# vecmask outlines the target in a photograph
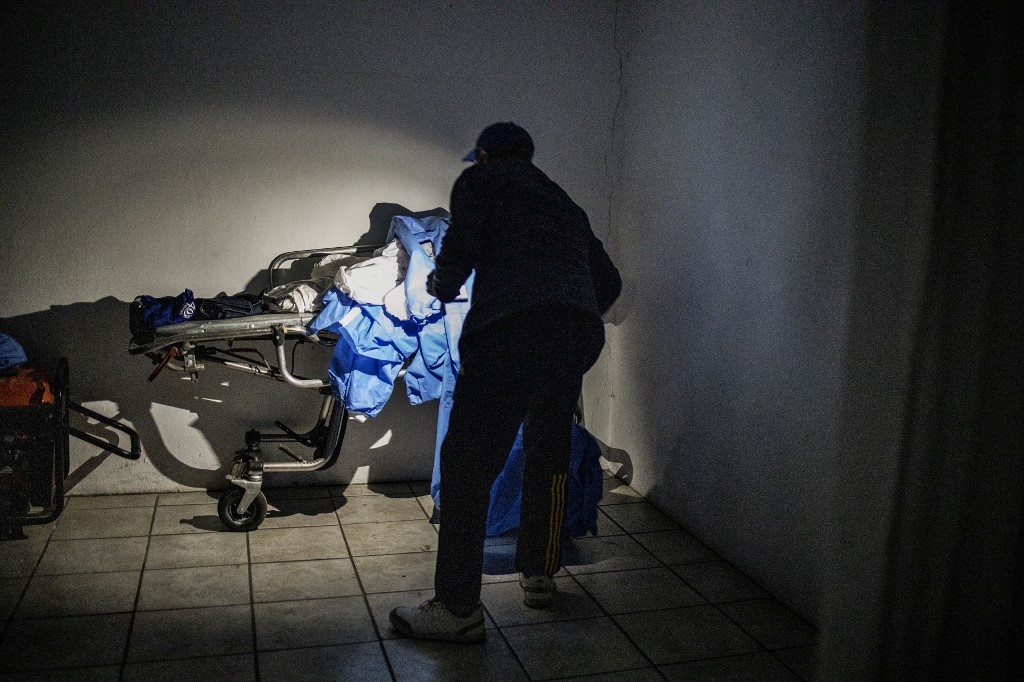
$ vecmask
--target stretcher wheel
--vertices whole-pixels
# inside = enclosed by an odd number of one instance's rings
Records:
[[[243,514],[238,511],[238,506],[244,494],[242,489],[232,489],[222,495],[218,504],[218,513],[221,520],[230,530],[243,532],[256,529],[265,520],[268,509],[267,499],[261,491]]]

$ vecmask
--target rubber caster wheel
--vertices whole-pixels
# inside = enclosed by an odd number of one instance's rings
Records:
[[[244,494],[242,489],[233,489],[222,495],[218,504],[218,513],[221,520],[229,530],[241,532],[255,530],[267,516],[268,506],[267,500],[262,492],[258,494],[243,514],[238,511],[238,506]]]

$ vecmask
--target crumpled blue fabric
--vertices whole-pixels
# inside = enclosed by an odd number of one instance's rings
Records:
[[[442,392],[443,366],[448,360],[448,341],[445,333],[441,302],[426,291],[427,278],[434,268],[433,261],[421,244],[428,242],[436,249],[448,225],[448,220],[436,216],[422,220],[400,215],[392,221],[391,235],[400,241],[410,257],[404,280],[407,307],[411,320],[419,325],[418,336],[418,352],[406,369],[405,382],[407,395],[411,404],[415,405],[439,398]]]
[[[431,225],[425,225],[413,218],[399,216],[392,221],[391,231],[394,237],[400,241],[409,256],[409,262],[404,281],[407,308],[412,320],[424,323],[441,317],[441,302],[428,293],[426,287],[428,275],[436,268],[433,261],[421,244],[429,241],[437,254],[434,238],[439,243],[447,226],[447,222],[438,220]]]
[[[468,296],[466,300],[457,299],[443,306],[445,313],[443,318],[445,338],[449,350],[447,359],[442,366],[442,387],[439,400],[434,459],[432,473],[430,491],[436,509],[440,509],[440,457],[441,447],[449,425],[456,379],[461,365],[458,347],[464,321],[471,304],[473,283],[475,278],[475,271],[467,280],[465,286]]]
[[[0,371],[14,368],[28,361],[27,355],[21,345],[12,337],[6,334],[0,333]]]
[[[603,492],[603,474],[600,463],[601,451],[596,439],[580,425],[574,423],[572,433],[564,530],[569,537],[578,537],[597,532],[597,507]],[[492,485],[486,530],[488,536],[497,536],[518,529],[521,511],[524,454],[521,427],[505,465]]]
[[[316,332],[327,330],[338,334],[339,338],[327,370],[333,394],[351,411],[376,416],[390,398],[395,381],[403,363],[418,348],[417,325],[410,321],[400,321],[387,314],[381,306],[358,303],[333,286],[324,296],[325,308],[309,325]]]
[[[448,362],[449,353],[443,318],[439,314],[436,319],[421,327],[418,334],[418,350],[406,370],[404,380],[408,399],[413,406],[441,398],[443,390],[443,378],[444,368]]]
[[[397,237],[397,233],[401,225],[406,229],[420,242],[431,241],[434,256],[440,251],[444,235],[450,223],[450,219],[442,216],[428,216],[420,218],[416,218],[409,216],[396,216],[392,221],[389,230],[388,242]]]
[[[439,398],[442,388],[442,369],[449,355],[440,302],[426,292],[426,278],[434,265],[420,244],[424,242],[439,245],[448,224],[447,218],[433,216],[422,219],[400,216],[393,219],[388,240],[399,237],[411,257],[405,284],[411,316],[409,320],[400,320],[388,314],[383,306],[357,302],[336,287],[329,289],[323,296],[324,309],[308,326],[315,332],[326,330],[339,334],[339,339],[328,368],[332,392],[351,411],[376,417],[391,396],[399,371],[409,357],[413,356],[406,369],[405,381],[408,398],[415,405]]]

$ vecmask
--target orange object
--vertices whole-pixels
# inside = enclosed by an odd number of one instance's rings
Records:
[[[0,407],[22,407],[29,406],[50,405],[54,404],[54,398],[50,375],[46,370],[40,368],[26,367],[20,367],[11,374],[0,376]]]

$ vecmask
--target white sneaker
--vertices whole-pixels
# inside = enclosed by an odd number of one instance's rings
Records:
[[[479,643],[485,640],[484,620],[482,608],[479,604],[469,616],[460,617],[451,612],[444,604],[435,599],[430,599],[415,607],[397,607],[390,612],[389,619],[394,628],[402,635],[413,638],[463,643]]]
[[[557,588],[553,578],[546,575],[528,576],[520,572],[520,577],[519,582],[524,591],[524,604],[529,607],[534,608],[547,608],[552,604]]]

